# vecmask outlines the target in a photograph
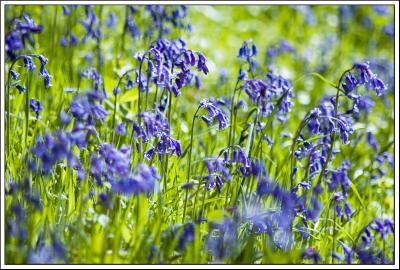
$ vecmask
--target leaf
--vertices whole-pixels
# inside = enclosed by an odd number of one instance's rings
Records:
[[[358,192],[358,191],[354,185],[355,184],[351,183],[351,188],[355,194],[357,198],[360,202],[363,208],[364,210],[365,208],[365,206],[359,193]]]
[[[336,88],[336,85],[332,82],[325,78],[325,77],[318,73],[314,72],[314,73],[309,74],[317,77],[331,86],[335,88]]]
[[[135,101],[139,98],[138,97],[137,91],[133,90],[131,91],[127,91],[120,97],[118,101],[121,103],[123,103]]]

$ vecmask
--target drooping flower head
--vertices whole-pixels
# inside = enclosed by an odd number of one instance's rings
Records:
[[[219,126],[218,128],[221,130],[229,126],[229,120],[225,113],[218,105],[216,100],[212,98],[208,99],[204,99],[200,102],[199,106],[200,108],[204,108],[207,110],[208,116],[204,115],[200,117],[208,124],[206,125],[211,125],[214,119],[217,119]]]
[[[6,35],[5,40],[5,49],[8,57],[13,59],[17,56],[17,52],[21,50],[25,49],[27,40],[33,47],[34,45],[34,39],[32,34],[36,34],[41,33],[43,29],[43,25],[36,25],[32,18],[26,14],[22,14],[23,19],[14,19],[13,24],[11,31]]]

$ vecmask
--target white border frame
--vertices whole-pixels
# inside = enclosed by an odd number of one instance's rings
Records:
[[[279,269],[364,269],[367,267],[371,269],[399,269],[399,218],[398,214],[399,200],[399,141],[396,141],[399,137],[399,40],[399,2],[395,1],[1,1],[1,33],[4,33],[5,26],[4,21],[5,5],[37,5],[46,4],[50,5],[71,4],[117,5],[121,5],[134,4],[139,5],[160,4],[175,5],[179,4],[196,5],[299,5],[337,5],[350,4],[381,5],[394,5],[395,11],[395,72],[395,158],[395,174],[394,178],[395,192],[395,265],[100,265],[5,265],[5,228],[4,223],[5,219],[5,215],[3,202],[5,194],[4,175],[5,170],[4,153],[4,131],[5,123],[4,119],[5,111],[5,73],[5,46],[4,42],[5,34],[1,34],[1,141],[1,165],[0,169],[1,181],[1,241],[0,245],[1,253],[0,269],[104,269],[116,268],[123,269],[141,268],[156,269],[186,269],[190,268],[195,269],[213,268],[230,269],[234,267],[244,269],[264,269],[266,268]]]

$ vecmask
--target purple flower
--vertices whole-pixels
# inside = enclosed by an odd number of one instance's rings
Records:
[[[20,76],[20,74],[12,70],[10,70],[10,75],[11,73],[12,80],[15,80],[19,78]]]
[[[212,98],[208,99],[204,99],[200,102],[199,106],[202,108],[206,108],[208,113],[208,117],[204,116],[201,117],[209,126],[215,118],[217,118],[219,125],[219,129],[221,130],[225,128],[229,125],[229,120],[226,115],[224,111],[220,109],[215,99]]]
[[[31,110],[35,112],[36,113],[36,117],[38,120],[40,116],[40,112],[43,110],[43,106],[42,106],[40,101],[38,100],[33,99],[35,98],[31,98],[30,101],[29,105]]]
[[[351,216],[354,212],[351,208],[348,202],[345,202],[344,204],[344,208],[347,219],[348,220],[350,221],[351,220]]]
[[[156,181],[157,181],[161,178],[157,173],[155,168],[147,165],[143,163],[139,163],[137,166],[134,174],[111,182],[111,192],[121,193],[127,196],[136,195],[140,193],[146,193],[144,194],[152,193],[154,190]]]
[[[178,156],[178,157],[182,155],[182,150],[179,141],[173,139],[167,134],[162,134],[160,139],[159,141],[154,148],[151,148],[146,154],[145,152],[145,157],[150,160],[155,152],[159,154],[159,155],[170,154],[174,154]]]
[[[373,132],[368,132],[367,135],[367,142],[373,147],[374,151],[378,152],[379,150],[379,145],[374,136],[372,133]]]
[[[377,96],[380,96],[386,92],[387,88],[383,81],[374,73],[371,71],[369,63],[355,63],[352,70],[347,72],[348,73],[344,76],[345,82],[341,82],[342,87],[348,96],[353,90],[361,85],[367,86],[367,88],[375,90]],[[355,69],[355,73],[351,72]]]
[[[109,12],[108,16],[108,20],[104,22],[105,26],[109,28],[113,27],[115,26],[117,22],[117,18],[114,12]]]
[[[29,56],[25,56],[27,57],[24,57],[24,66],[30,71],[32,71],[36,69],[36,65],[34,63],[32,59],[33,58]]]
[[[8,56],[12,59],[16,58],[17,51],[25,49],[25,44],[27,40],[34,47],[34,40],[32,34],[39,33],[43,30],[43,26],[39,25],[36,25],[34,21],[27,15],[23,13],[23,20],[19,19],[15,19],[11,28],[12,30],[6,35],[5,40],[5,49]]]
[[[82,168],[78,158],[72,149],[75,143],[70,133],[59,131],[57,131],[53,134],[45,134],[43,138],[37,138],[35,146],[31,150],[32,154],[39,159],[39,166],[30,168],[36,172],[40,173],[42,172],[48,174],[52,171],[52,167],[66,159],[68,166],[72,168],[77,170]]]
[[[116,127],[116,134],[121,135],[125,135],[126,133],[126,126],[125,122],[123,122],[119,124]]]
[[[183,226],[183,232],[179,239],[178,244],[178,248],[179,250],[183,250],[189,242],[192,242],[195,238],[195,227],[193,223],[188,223]]]
[[[26,91],[26,87],[22,86],[18,84],[17,83],[15,87],[19,90],[19,93],[25,93]]]
[[[195,78],[195,85],[197,89],[200,89],[202,85],[201,82],[201,78],[200,77],[196,75]]]
[[[140,32],[132,16],[128,16],[125,23],[133,39],[134,38],[138,38],[140,36]]]
[[[303,251],[301,255],[302,259],[312,259],[315,264],[317,264],[321,259],[321,258],[318,252],[314,250],[315,249],[311,247]]]
[[[343,243],[339,241],[339,242],[342,247],[345,254],[346,262],[347,264],[351,264],[352,262],[352,258],[354,251],[349,247]]]

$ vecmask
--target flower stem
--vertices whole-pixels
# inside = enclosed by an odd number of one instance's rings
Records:
[[[323,175],[332,156],[333,150],[333,146],[335,141],[335,137],[336,133],[335,130],[332,130],[330,136],[330,146],[327,158],[325,162],[324,163],[318,178],[318,182],[316,183],[320,184],[322,180]],[[337,89],[335,101],[334,117],[337,119],[338,113],[339,102],[340,92],[342,91],[340,87],[340,84],[345,74],[346,74],[354,68],[354,65],[353,67],[343,72],[337,84],[336,89]]]
[[[115,136],[115,132],[116,116],[117,98],[117,94],[115,94],[114,97],[114,106],[113,117],[112,132],[112,137],[111,141],[113,141]],[[126,71],[119,79],[117,84],[116,89],[119,89],[120,83],[121,85],[122,80],[125,76],[131,72],[136,70],[136,68],[134,68]]]
[[[196,111],[194,115],[192,120],[191,133],[189,148],[188,158],[188,162],[186,179],[186,183],[188,183],[190,179],[191,169],[191,159],[193,142],[194,126],[195,120],[197,117],[197,115],[201,108],[201,106],[199,106]],[[185,220],[186,210],[187,206],[188,194],[188,189],[186,189],[185,197],[183,214],[182,219],[182,224],[184,224]]]

